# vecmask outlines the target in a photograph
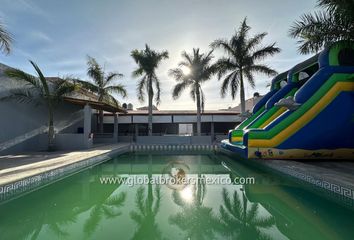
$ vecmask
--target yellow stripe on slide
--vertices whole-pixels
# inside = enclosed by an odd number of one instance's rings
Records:
[[[281,115],[281,114],[287,110],[287,108],[283,107],[282,107],[279,109],[269,118],[261,125],[259,126],[261,127],[258,127],[263,129],[264,128],[275,119]]]
[[[234,142],[242,142],[243,141],[243,137],[231,137],[231,141]]]
[[[350,82],[337,82],[315,105],[299,118],[286,128],[282,131],[270,139],[249,139],[248,147],[274,147],[278,145],[299,130],[305,125],[319,114],[341,91],[354,91],[354,83]]]

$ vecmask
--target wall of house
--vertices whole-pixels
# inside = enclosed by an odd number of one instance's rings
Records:
[[[17,152],[43,150],[47,148],[47,137],[46,135],[48,123],[48,112],[45,105],[37,105],[33,103],[19,103],[14,100],[9,101],[0,101],[0,124],[1,128],[0,133],[0,155]],[[82,107],[66,103],[61,103],[55,108],[54,117],[54,123],[55,127],[58,132],[66,131],[67,132],[76,132],[78,127],[83,126],[83,114]],[[25,86],[20,86],[15,82],[4,75],[3,70],[5,69],[4,65],[0,65],[0,98],[8,95],[10,91],[16,88]]]

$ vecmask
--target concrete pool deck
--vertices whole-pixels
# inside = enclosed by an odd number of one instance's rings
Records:
[[[126,143],[117,143],[119,144],[103,145],[99,145],[87,150],[69,151],[47,152],[33,152],[11,155],[0,156],[0,186],[8,184],[23,179],[56,169],[60,168],[91,158],[123,150],[129,151],[130,144]]]

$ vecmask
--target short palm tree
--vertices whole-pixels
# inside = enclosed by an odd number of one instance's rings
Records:
[[[161,61],[168,58],[168,52],[166,51],[159,52],[152,50],[146,43],[145,50],[138,50],[136,49],[131,52],[132,57],[138,66],[136,70],[133,71],[133,77],[141,77],[137,86],[137,92],[139,100],[143,102],[145,98],[145,91],[147,92],[148,98],[148,110],[149,114],[148,125],[148,135],[151,136],[152,134],[152,111],[153,99],[155,95],[156,106],[160,103],[160,83],[158,77],[157,79],[156,70],[159,65]],[[156,93],[154,93],[153,85],[155,85]]]
[[[10,45],[11,47],[11,43],[13,40],[10,34],[5,28],[1,22],[0,23],[0,51],[4,52],[5,54],[9,54],[11,50]]]
[[[55,107],[63,98],[77,89],[77,85],[65,79],[60,79],[50,82],[44,76],[37,64],[30,60],[30,62],[37,74],[37,78],[20,70],[16,69],[8,69],[4,72],[7,76],[19,82],[19,84],[24,84],[18,88],[11,91],[9,95],[2,98],[2,100],[9,100],[13,99],[18,101],[20,103],[27,103],[34,102],[37,104],[46,104],[48,111],[48,150],[53,152],[54,148],[54,111]]]
[[[115,79],[123,77],[123,74],[116,72],[111,72],[106,74],[101,66],[97,63],[96,59],[93,58],[89,56],[87,58],[87,66],[88,64],[87,75],[94,81],[92,82],[85,81],[79,80],[75,80],[81,84],[83,88],[90,90],[98,95],[98,101],[107,103],[119,107],[119,102],[111,95],[115,93],[124,97],[128,96],[127,95],[126,87],[121,84],[113,84]],[[103,110],[99,110],[99,132],[103,134]]]
[[[221,58],[217,61],[218,75],[219,80],[224,76],[226,76],[223,81],[221,88],[221,96],[224,97],[230,87],[232,99],[234,99],[239,89],[240,93],[241,113],[245,113],[245,78],[253,89],[255,86],[254,73],[261,73],[269,76],[273,76],[277,74],[277,72],[266,65],[258,62],[281,51],[279,48],[275,47],[275,43],[265,46],[259,46],[267,33],[263,32],[252,37],[247,36],[251,28],[247,23],[246,17],[239,28],[231,38],[230,40],[222,39],[216,40],[210,44],[212,48],[220,48],[224,50],[227,56]]]
[[[174,99],[177,99],[186,88],[190,86],[190,94],[193,100],[196,101],[197,107],[197,133],[199,137],[201,134],[201,113],[204,109],[205,101],[205,97],[203,92],[201,86],[205,81],[209,80],[216,70],[215,66],[211,63],[212,57],[212,51],[206,53],[200,53],[199,47],[198,49],[193,49],[193,54],[189,54],[184,51],[182,55],[183,60],[179,64],[179,68],[172,69],[169,71],[169,75],[175,78],[178,83],[175,86],[172,93]],[[181,67],[186,67],[191,71],[188,73],[184,73]]]
[[[323,10],[312,13],[305,14],[300,17],[300,20],[296,21],[291,27],[289,33],[291,37],[299,39],[298,41],[299,47],[298,49],[300,53],[305,54],[320,51],[323,47],[339,40],[354,41],[354,5],[353,0],[317,0],[318,6],[323,8]]]

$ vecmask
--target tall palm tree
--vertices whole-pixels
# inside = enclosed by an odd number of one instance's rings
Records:
[[[205,101],[205,97],[203,92],[201,86],[205,81],[209,80],[216,70],[216,68],[211,62],[212,58],[213,58],[212,54],[213,50],[207,53],[200,53],[198,48],[193,50],[193,54],[189,54],[184,51],[182,55],[183,60],[179,64],[179,68],[172,69],[169,71],[169,75],[175,78],[178,83],[175,86],[172,94],[174,99],[177,99],[186,88],[190,86],[190,94],[193,100],[196,101],[197,107],[197,133],[199,137],[201,134],[201,113],[204,109]],[[181,67],[187,67],[190,71],[188,74],[184,73]]]
[[[227,56],[220,58],[216,63],[218,70],[218,78],[219,80],[226,75],[221,86],[221,96],[224,97],[230,86],[232,99],[235,99],[238,89],[240,92],[241,112],[245,113],[245,83],[245,78],[253,89],[255,86],[254,73],[262,73],[272,77],[278,73],[266,65],[258,62],[281,51],[279,48],[275,47],[275,43],[265,46],[260,46],[261,42],[267,34],[265,32],[257,34],[251,38],[248,35],[251,28],[247,23],[247,17],[242,22],[240,27],[231,38],[230,40],[222,39],[218,39],[211,43],[211,48],[219,48],[223,49]]]
[[[54,110],[56,105],[67,95],[71,93],[77,89],[77,85],[65,79],[59,79],[55,81],[49,82],[40,69],[37,64],[32,61],[29,61],[37,73],[36,77],[26,73],[18,69],[8,69],[4,72],[7,76],[19,82],[19,84],[23,84],[25,85],[12,90],[8,96],[1,98],[1,100],[9,100],[13,99],[18,101],[20,103],[28,103],[33,102],[37,104],[46,104],[48,111],[48,150],[53,152],[54,148]]]
[[[275,220],[273,216],[267,217],[262,217],[258,216],[258,209],[259,207],[258,203],[252,203],[251,206],[248,206],[248,201],[244,193],[242,195],[242,202],[236,190],[231,199],[228,192],[224,187],[222,193],[223,201],[223,205],[219,208],[220,218],[220,227],[218,228],[223,235],[230,237],[230,239],[261,239],[259,240],[271,239],[271,237],[260,230],[262,229],[266,229],[271,227],[275,224]]]
[[[11,44],[13,40],[11,34],[5,29],[4,25],[0,22],[0,51],[4,52],[5,54],[9,54],[11,50]]]
[[[113,84],[115,79],[123,77],[123,74],[116,72],[111,72],[107,74],[105,73],[103,68],[98,64],[95,58],[88,56],[87,59],[87,75],[94,81],[92,82],[85,81],[79,80],[75,80],[79,83],[85,88],[97,94],[99,102],[105,102],[109,104],[112,104],[118,107],[120,103],[111,95],[115,93],[125,97],[127,96],[127,92],[125,86],[121,84]],[[99,110],[99,132],[103,134],[103,110]]]
[[[291,37],[299,39],[298,42],[299,46],[298,49],[300,53],[305,54],[320,51],[323,47],[339,40],[354,41],[354,5],[353,0],[317,0],[318,6],[324,9],[323,10],[312,13],[303,14],[298,21],[295,21],[291,27],[289,33]]]
[[[141,77],[138,83],[137,88],[137,92],[139,100],[143,102],[145,98],[145,90],[148,95],[148,110],[149,114],[148,123],[148,135],[151,136],[152,134],[152,109],[154,94],[155,96],[156,105],[160,104],[160,83],[155,72],[161,61],[169,57],[167,51],[158,52],[153,50],[146,44],[145,46],[145,50],[138,50],[136,49],[131,52],[132,57],[138,66],[136,70],[133,71],[133,77]],[[154,91],[153,86],[155,83],[156,93],[155,95]]]

